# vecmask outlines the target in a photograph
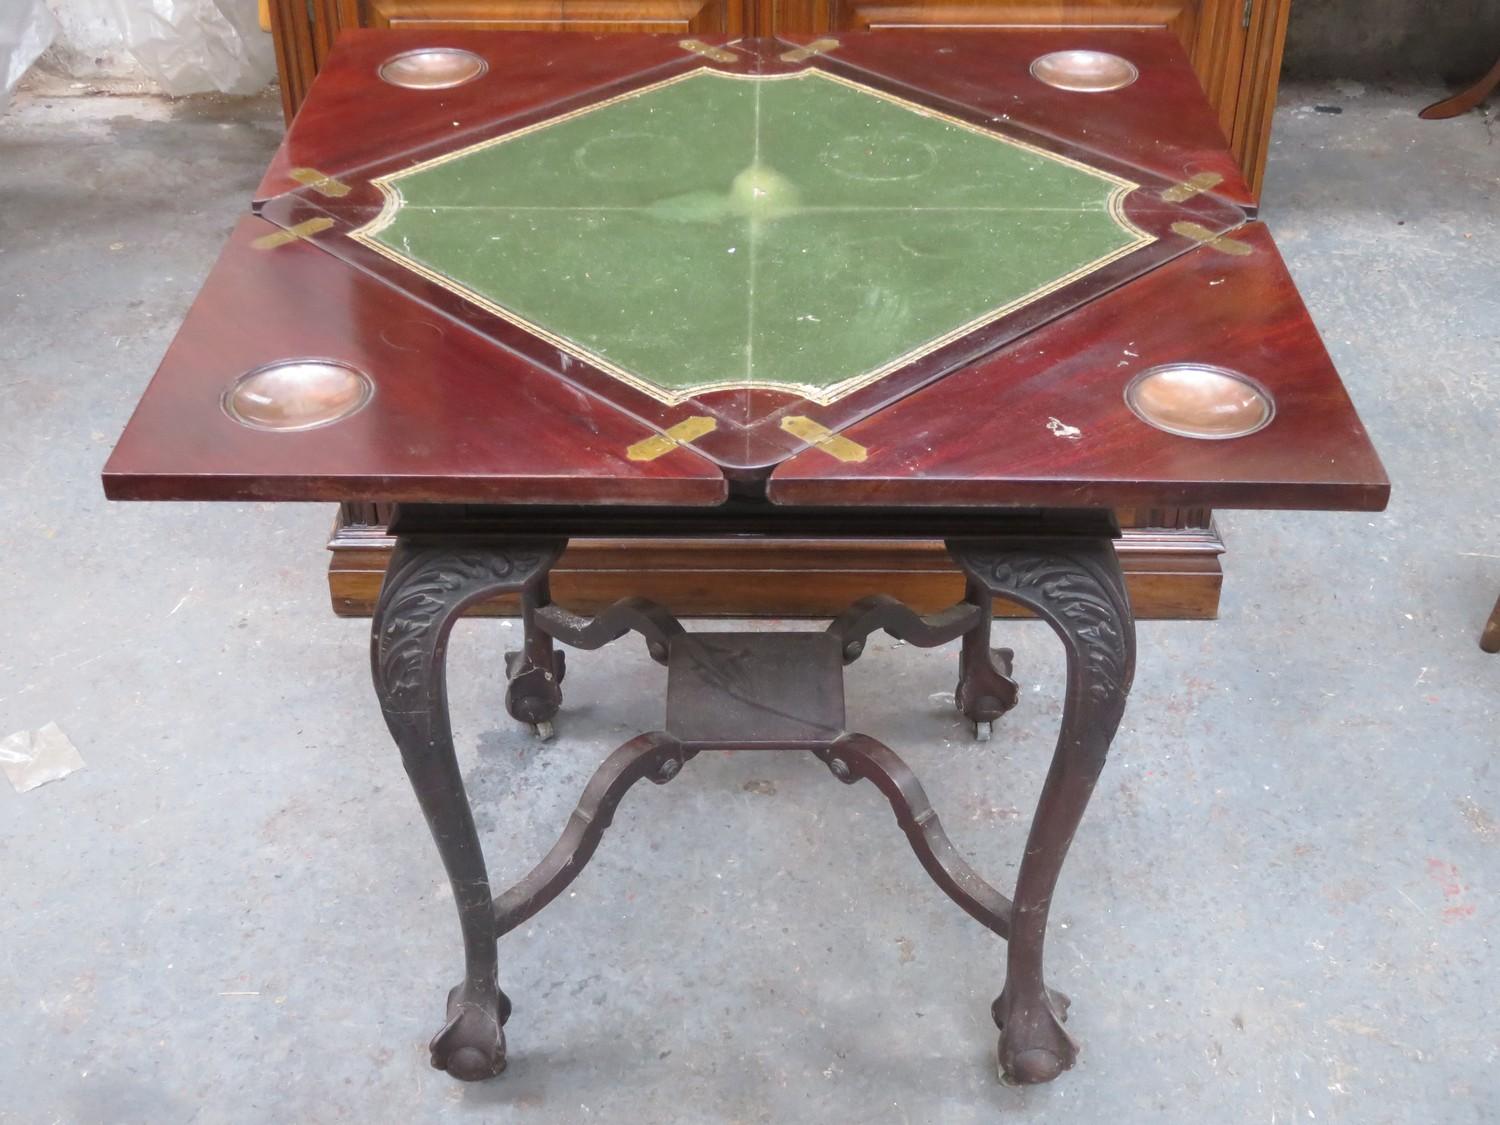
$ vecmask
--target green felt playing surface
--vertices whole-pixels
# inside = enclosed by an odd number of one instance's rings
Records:
[[[1118,202],[1135,185],[811,68],[788,77],[740,77],[705,69],[383,177],[386,210],[353,237],[661,399],[675,402],[705,388],[777,386],[822,403],[830,401],[1152,240],[1124,219]]]

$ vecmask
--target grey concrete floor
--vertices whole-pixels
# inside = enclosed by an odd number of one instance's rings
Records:
[[[88,768],[25,796],[0,790],[0,1119],[9,1122],[511,1120],[533,1122],[1475,1122],[1500,1120],[1494,947],[1500,824],[1500,657],[1480,654],[1474,638],[1499,589],[1500,148],[1485,117],[1421,124],[1413,114],[1437,92],[1341,86],[1285,90],[1266,188],[1270,221],[1396,482],[1384,515],[1223,513],[1230,572],[1218,623],[1142,623],[1140,671],[1126,723],[1059,890],[1049,962],[1052,982],[1072,994],[1080,1066],[1050,1087],[1016,1091],[996,1084],[987,1006],[1001,984],[1003,947],[929,886],[872,787],[842,788],[811,760],[742,755],[695,761],[672,786],[633,791],[595,861],[564,898],[503,944],[513,1061],[503,1080],[463,1087],[427,1068],[424,1046],[460,966],[451,897],[366,683],[365,625],[329,615],[320,547],[327,506],[106,505],[96,475],[278,137],[274,103],[20,96],[0,124],[0,732],[60,723]],[[910,754],[962,850],[1003,885],[1010,880],[1059,716],[1061,658],[1043,625],[1005,625],[1026,693],[993,744],[969,744],[949,707],[955,656],[878,642],[851,674],[852,721]],[[516,629],[486,621],[459,626],[453,651],[455,726],[498,883],[522,874],[550,844],[589,772],[609,748],[660,720],[661,671],[628,645],[575,660],[558,741],[538,746],[504,718],[499,701],[500,656]]]

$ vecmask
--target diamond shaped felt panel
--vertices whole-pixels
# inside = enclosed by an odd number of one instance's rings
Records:
[[[696,384],[734,384],[744,378],[749,267],[748,242],[747,222],[731,217],[700,223],[663,222],[640,210],[516,208],[408,211],[378,236],[381,249],[492,312],[515,321],[651,396],[675,402]],[[701,257],[708,252],[725,258],[708,269]]]
[[[1121,213],[1120,200],[1135,184],[818,70],[761,78],[699,70],[376,179],[387,200],[381,215],[352,235],[371,248],[667,404],[707,391],[767,388],[826,404],[1152,240]]]
[[[834,57],[784,61],[780,44],[735,43],[725,59],[640,68],[624,57],[607,81],[518,113],[502,107],[486,121],[432,104],[425,142],[360,164],[304,169],[303,186],[264,202],[262,214],[289,232],[385,281],[420,303],[658,428],[734,473],[759,474],[814,442],[1134,278],[1243,224],[1244,212],[1212,194],[1183,194],[1178,183],[1085,144],[1030,133],[1006,116],[845,67]],[[1108,134],[1111,100],[1089,119],[1091,137]]]

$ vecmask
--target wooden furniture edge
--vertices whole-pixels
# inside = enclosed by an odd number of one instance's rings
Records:
[[[831,617],[859,597],[887,592],[922,613],[933,612],[961,599],[965,583],[940,542],[848,540],[733,541],[720,539],[581,539],[572,541],[551,575],[555,600],[578,613],[596,613],[618,599],[636,595],[660,602],[683,617]],[[1225,547],[1210,519],[1204,527],[1128,527],[1116,545],[1137,618],[1208,620],[1216,618],[1222,582],[1220,559]],[[382,524],[352,522],[342,509],[330,537],[329,590],[334,614],[343,617],[368,617],[372,614],[394,542]],[[481,616],[515,616],[520,612],[516,597],[496,597],[468,611]],[[1006,616],[1025,615],[1011,604],[997,601],[994,612]]]

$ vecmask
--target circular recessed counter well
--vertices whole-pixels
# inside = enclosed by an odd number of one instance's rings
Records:
[[[1030,72],[1034,78],[1048,85],[1073,92],[1100,93],[1121,89],[1135,82],[1140,75],[1136,66],[1120,56],[1095,50],[1077,49],[1053,52],[1039,57],[1032,62]]]
[[[266,365],[247,372],[235,380],[223,396],[223,409],[235,421],[250,428],[273,431],[297,431],[328,425],[348,417],[363,407],[373,395],[373,384],[367,375],[346,364],[326,359],[297,359]]]
[[[1151,368],[1134,377],[1125,389],[1125,403],[1138,418],[1156,428],[1175,435],[1208,440],[1221,440],[1245,436],[1265,427],[1274,417],[1274,404],[1269,392],[1241,373],[1209,365],[1173,364]]]
[[[481,77],[487,70],[488,65],[482,57],[470,51],[454,48],[435,47],[411,50],[394,55],[381,64],[378,71],[379,77],[387,83],[404,88],[429,90],[446,89],[458,86]]]

